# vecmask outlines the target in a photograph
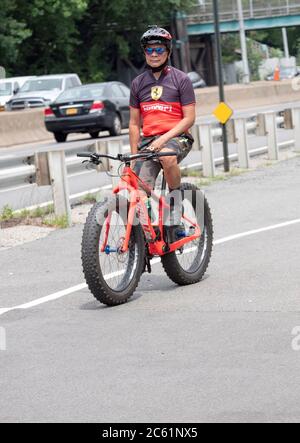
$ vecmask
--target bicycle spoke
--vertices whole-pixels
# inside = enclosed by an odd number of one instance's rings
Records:
[[[100,267],[104,271],[103,275],[109,287],[114,290],[121,291],[129,284],[137,265],[137,253],[134,240],[132,240],[133,232],[132,232],[129,246],[129,250],[125,253],[120,252],[126,233],[126,227],[121,217],[117,212],[113,212],[111,218],[111,222],[107,240],[107,244],[106,246],[113,250],[109,253],[104,252],[99,254]],[[106,221],[102,232],[105,233],[106,229]],[[100,238],[100,246],[103,241],[101,232]]]
[[[181,251],[176,252],[177,259],[180,265],[184,271],[189,272],[194,272],[195,269],[199,267],[202,261],[205,254],[206,239],[207,235],[205,227],[200,238],[192,242],[192,247],[190,243],[186,244]],[[196,215],[192,206],[190,202],[183,200],[184,214],[188,219],[194,223],[200,222],[196,220]],[[189,232],[190,225],[185,219],[184,221],[184,227],[186,232]]]

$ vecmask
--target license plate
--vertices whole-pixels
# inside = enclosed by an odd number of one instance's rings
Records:
[[[74,115],[78,113],[78,109],[76,108],[70,108],[66,110],[66,115]]]

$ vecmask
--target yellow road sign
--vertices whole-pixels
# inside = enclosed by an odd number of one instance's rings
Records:
[[[217,107],[213,113],[213,114],[217,119],[219,121],[223,124],[224,124],[232,117],[233,113],[233,111],[226,103],[222,102],[217,106]]]

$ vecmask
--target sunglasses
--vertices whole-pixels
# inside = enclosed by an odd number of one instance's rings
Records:
[[[147,47],[146,46],[145,51],[147,55],[151,55],[155,52],[159,55],[161,55],[165,53],[166,52],[166,48],[165,47],[161,47],[155,48]]]

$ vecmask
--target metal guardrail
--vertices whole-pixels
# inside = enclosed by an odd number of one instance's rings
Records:
[[[14,187],[22,186],[27,183],[30,184],[36,183],[36,174],[35,159],[34,155],[23,157],[17,157],[13,156],[0,157],[0,188],[2,190]],[[83,150],[91,152],[95,150],[96,143],[89,143],[85,148],[80,147],[71,149],[65,151],[66,165],[68,175],[74,174],[82,170],[82,164],[80,159],[75,155],[79,152]],[[256,114],[246,116],[246,128],[248,133],[252,134],[256,133],[260,124]],[[221,139],[222,135],[222,130],[217,123],[210,122],[211,130],[213,141],[217,141]],[[195,126],[194,135],[196,137],[195,150],[200,150],[199,140],[198,129],[199,125]],[[284,117],[279,115],[276,117],[276,124],[281,126],[284,122]],[[124,152],[129,150],[129,145],[123,146]],[[103,142],[107,144],[111,142]]]
[[[244,18],[249,19],[269,17],[287,16],[300,14],[300,4],[295,0],[244,0],[243,3]],[[196,5],[188,12],[187,19],[187,24],[200,23],[210,23],[214,21],[213,8],[213,4],[212,0],[199,0],[197,5]],[[220,16],[220,21],[227,21],[238,20],[237,0],[223,0],[219,2]]]
[[[0,157],[0,189],[4,190],[7,188],[22,186],[27,183],[30,184],[36,183],[36,174],[35,157],[34,155],[21,157],[11,155],[9,156]],[[65,151],[66,164],[68,176],[77,172],[82,171],[82,161],[77,157],[77,153],[83,151],[93,152],[98,142],[89,144],[84,147],[73,148]],[[129,145],[124,145],[124,152],[129,149]],[[108,142],[101,142],[104,144]]]

